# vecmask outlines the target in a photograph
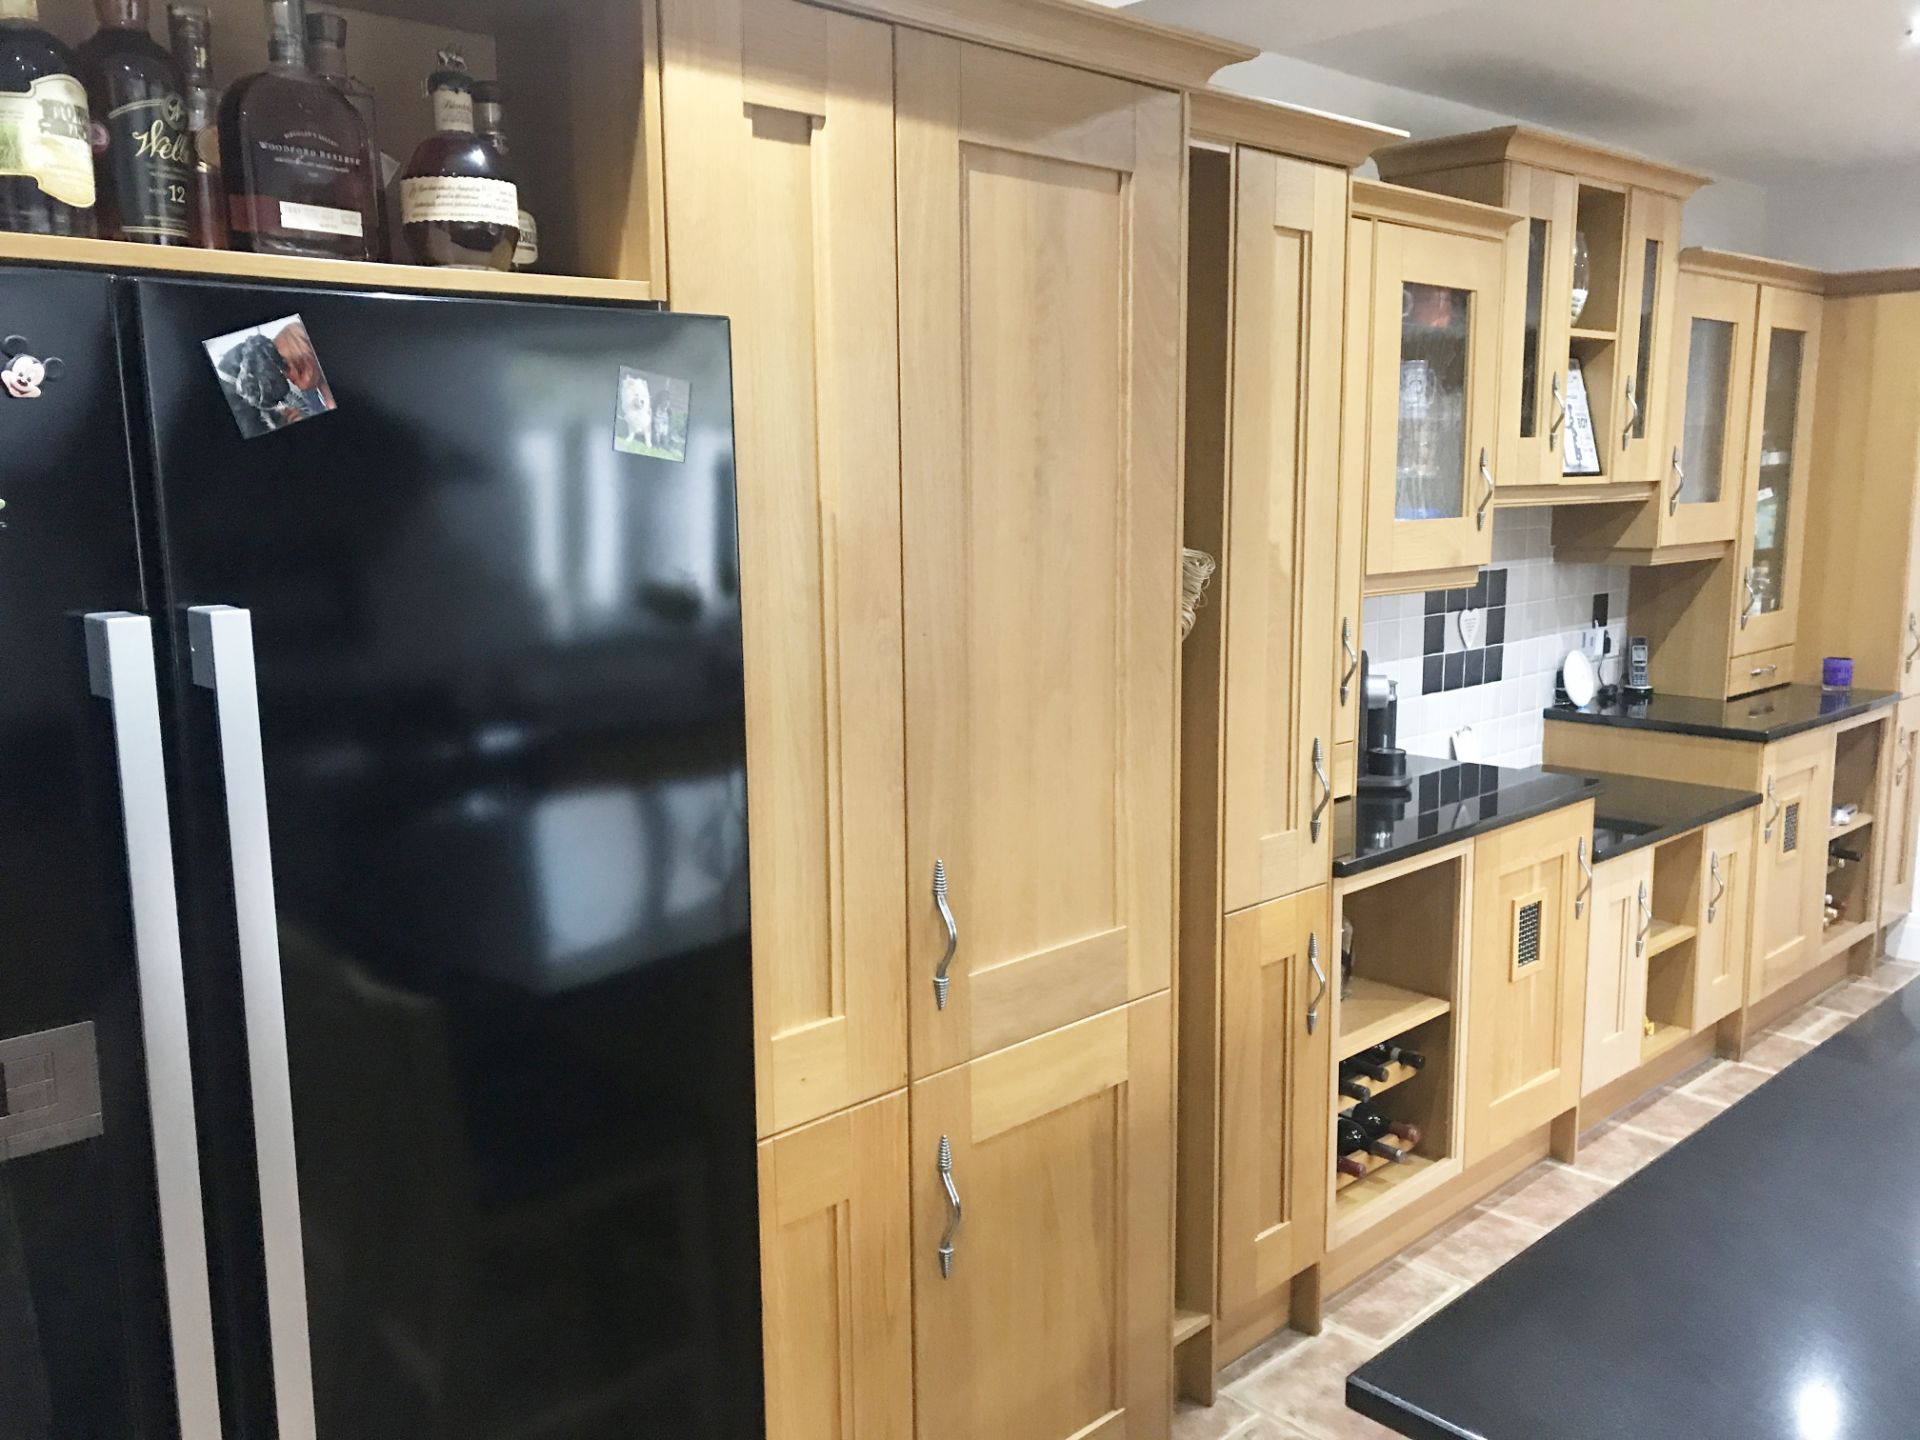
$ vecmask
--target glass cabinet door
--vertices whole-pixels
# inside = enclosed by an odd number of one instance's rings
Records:
[[[1734,539],[1738,528],[1750,398],[1755,286],[1737,281],[1682,272],[1680,276],[1671,413],[1671,455],[1661,470],[1658,541],[1663,545],[1719,543]]]
[[[1819,333],[1820,300],[1815,296],[1763,287],[1760,291],[1753,407],[1749,429],[1745,504],[1739,550],[1741,569],[1737,598],[1736,655],[1787,645],[1794,640],[1799,576],[1807,496],[1813,393]]]
[[[1675,337],[1674,319],[1681,206],[1671,197],[1637,189],[1630,195],[1624,281],[1628,290],[1622,313],[1619,425],[1612,437],[1611,477],[1630,484],[1674,480],[1667,446],[1669,387],[1665,369],[1676,345],[1687,347],[1691,337]]]
[[[1526,283],[1520,315],[1519,439],[1506,483],[1524,485],[1557,483],[1563,478],[1562,441],[1566,417],[1566,392],[1570,326],[1574,220],[1578,183],[1570,176],[1517,165],[1508,186],[1509,207],[1526,215]]]

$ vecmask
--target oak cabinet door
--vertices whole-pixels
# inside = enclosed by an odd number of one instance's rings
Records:
[[[1740,656],[1791,645],[1795,638],[1807,508],[1813,501],[1811,475],[1812,438],[1823,300],[1818,296],[1760,287],[1746,454],[1746,478],[1737,562],[1742,568],[1733,651]]]
[[[1622,279],[1623,299],[1616,374],[1621,390],[1618,405],[1608,407],[1622,422],[1610,439],[1609,475],[1616,481],[1631,483],[1662,482],[1670,493],[1680,479],[1673,449],[1667,443],[1672,386],[1665,370],[1672,359],[1682,204],[1673,197],[1636,188],[1629,193],[1627,232]]]
[[[1752,920],[1753,874],[1757,822],[1755,812],[1749,811],[1714,822],[1704,835],[1705,865],[1695,958],[1694,1029],[1701,1030],[1739,1008],[1744,994]]]
[[[1225,909],[1233,911],[1325,882],[1329,872],[1336,663],[1342,662],[1333,619],[1337,468],[1347,180],[1343,172],[1242,147],[1237,153],[1237,227],[1234,245],[1232,386],[1226,555],[1222,578],[1227,654],[1223,862]]]
[[[1756,287],[1748,283],[1684,272],[1679,277],[1674,359],[1669,380],[1670,462],[1658,506],[1659,543],[1669,545],[1723,541],[1734,539],[1740,524],[1752,373],[1752,338],[1757,304]]]
[[[1465,1160],[1470,1166],[1577,1105],[1580,1097],[1582,1014],[1586,993],[1589,923],[1583,899],[1576,917],[1576,897],[1584,894],[1583,861],[1593,833],[1592,805],[1585,803],[1507,827],[1477,841],[1474,849],[1472,959],[1468,998]]]
[[[664,103],[675,118],[665,137],[672,291],[677,307],[732,317],[748,719],[757,1064],[761,1134],[774,1133],[902,1086],[906,1078],[904,745],[894,233],[893,50],[890,28],[788,0],[664,0]]]
[[[1916,848],[1920,845],[1920,786],[1916,786],[1916,762],[1920,762],[1920,697],[1902,701],[1896,722],[1888,792],[1886,830],[1877,842],[1884,852],[1881,923],[1886,925],[1912,912],[1915,893]]]
[[[1653,852],[1645,848],[1597,867],[1589,910],[1590,923],[1581,1094],[1588,1095],[1637,1068],[1641,1057],[1649,968],[1645,951],[1645,927],[1653,880]]]
[[[1517,380],[1519,428],[1510,474],[1502,482],[1517,485],[1559,484],[1564,478],[1564,440],[1571,317],[1572,268],[1578,183],[1572,176],[1531,166],[1514,166],[1509,179],[1509,207],[1526,216],[1526,277],[1518,320],[1522,336]]]
[[[1179,567],[1177,516],[1181,299],[1182,106],[1176,95],[955,40],[899,30],[898,57],[908,827],[912,1072],[924,1076],[1167,987],[1171,976]]]
[[[1225,917],[1221,997],[1220,1281],[1219,1314],[1224,1328],[1234,1329],[1237,1317],[1260,1307],[1319,1256],[1324,1241],[1329,1160],[1332,1008],[1329,1002],[1331,890],[1326,886]]]
[[[915,1084],[912,1093],[915,1353],[918,1440],[1164,1440],[1170,1423],[1171,1209],[1170,1001],[1162,994],[1036,1038]]]
[[[913,1410],[910,1295],[911,1281],[907,1096],[903,1091],[760,1144],[762,1266],[768,1434],[787,1440],[896,1440],[911,1433]]]
[[[1754,916],[1756,940],[1749,978],[1749,1002],[1767,996],[1811,967],[1817,958],[1823,920],[1828,829],[1831,810],[1834,746],[1832,732],[1816,732],[1803,738],[1767,747]]]
[[[1491,559],[1493,464],[1500,446],[1502,332],[1507,248],[1500,242],[1380,222],[1374,231],[1366,550],[1370,577],[1484,565]]]

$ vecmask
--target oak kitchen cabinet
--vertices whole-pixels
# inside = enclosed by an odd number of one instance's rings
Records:
[[[1727,1017],[1744,1003],[1752,923],[1759,822],[1754,812],[1744,812],[1715,821],[1705,832],[1706,866],[1696,905],[1698,935],[1693,1002],[1693,1027],[1698,1030]]]
[[[1768,747],[1763,770],[1761,840],[1756,877],[1753,948],[1748,985],[1748,1003],[1772,993],[1817,963],[1822,927],[1827,821],[1832,801],[1834,742],[1830,734],[1816,732]]]
[[[1362,525],[1363,585],[1368,593],[1424,589],[1451,582],[1471,583],[1471,572],[1491,559],[1491,511],[1499,481],[1493,471],[1509,411],[1517,401],[1503,375],[1503,350],[1512,276],[1520,271],[1521,217],[1511,211],[1375,182],[1355,181],[1349,234],[1348,381],[1343,401],[1349,420],[1342,478],[1363,521],[1341,527],[1342,542]]]
[[[1506,375],[1518,407],[1509,411],[1497,459],[1504,504],[1609,500],[1608,484],[1647,485],[1663,475],[1681,207],[1706,178],[1617,151],[1522,126],[1509,127],[1390,146],[1374,156],[1383,180],[1506,207],[1525,216],[1524,264],[1506,323]],[[1581,385],[1592,420],[1599,474],[1566,473],[1567,396],[1575,383]],[[1589,271],[1576,320],[1575,235],[1588,247]]]
[[[1646,943],[1652,919],[1653,852],[1644,848],[1596,866],[1592,892],[1588,969],[1585,989],[1581,1095],[1591,1094],[1640,1066],[1647,983]]]
[[[1884,824],[1888,827],[1881,838],[1883,849],[1883,869],[1879,923],[1888,924],[1912,912],[1915,895],[1915,868],[1920,856],[1920,804],[1915,802],[1920,790],[1916,785],[1916,763],[1920,761],[1920,696],[1902,700],[1895,721]]]

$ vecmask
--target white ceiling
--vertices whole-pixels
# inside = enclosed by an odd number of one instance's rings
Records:
[[[1560,0],[1139,0],[1130,13],[1201,30],[1353,75],[1630,148],[1717,176],[1777,184],[1808,179],[1818,172],[1920,162],[1920,50],[1904,39],[1920,0],[1597,0],[1576,6]]]

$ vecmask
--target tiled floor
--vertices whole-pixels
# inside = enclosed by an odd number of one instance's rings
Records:
[[[1345,1376],[1384,1346],[1800,1057],[1890,993],[1920,976],[1920,965],[1888,960],[1872,977],[1848,980],[1753,1040],[1742,1062],[1709,1061],[1631,1106],[1584,1137],[1574,1166],[1544,1160],[1327,1303],[1323,1333],[1315,1338],[1285,1331],[1228,1368],[1218,1403],[1210,1410],[1181,1402],[1176,1408],[1172,1440],[1385,1440],[1392,1432],[1344,1408]]]

